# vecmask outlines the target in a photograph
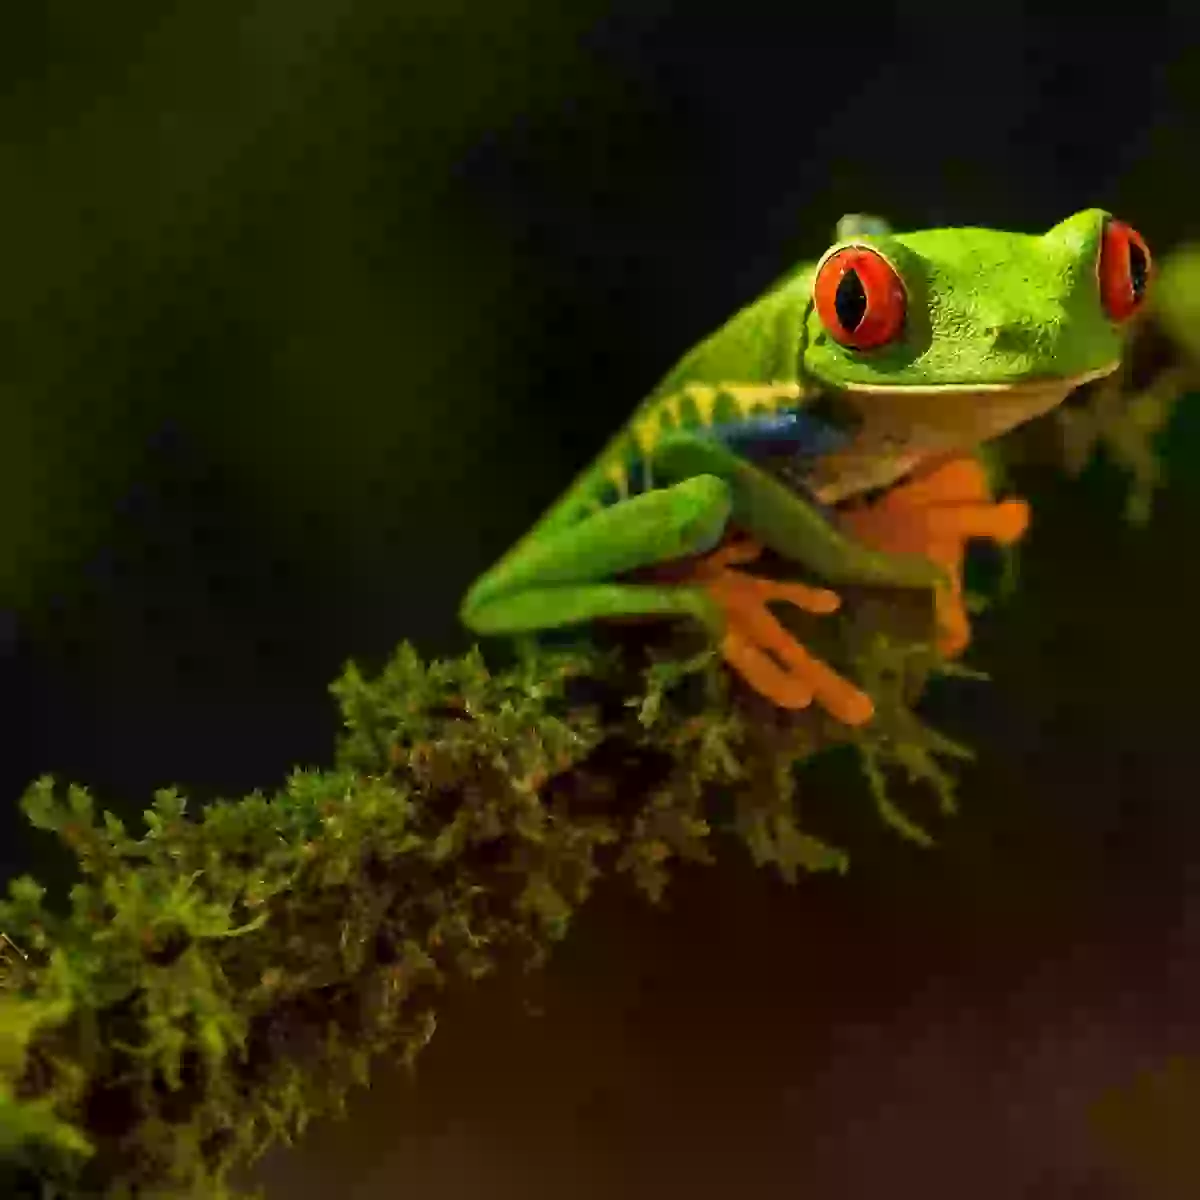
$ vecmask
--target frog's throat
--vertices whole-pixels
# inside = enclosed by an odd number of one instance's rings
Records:
[[[929,458],[966,452],[1056,408],[1076,388],[1112,373],[1119,364],[1115,362],[1074,376],[1027,379],[1009,383],[979,383],[912,386],[861,384],[838,385],[839,396],[856,412],[859,423],[847,445],[821,458],[809,478],[809,487],[820,502],[832,505],[867,491],[891,485]]]

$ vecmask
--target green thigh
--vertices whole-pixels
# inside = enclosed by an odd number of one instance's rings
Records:
[[[466,596],[460,614],[465,625],[480,634],[509,634],[571,625],[602,617],[645,615],[690,616],[717,630],[723,617],[702,588],[684,585],[652,585],[612,582],[616,577],[637,569],[707,551],[721,542],[732,504],[728,486],[720,479],[703,474],[626,499],[572,524],[533,533],[476,582]]]

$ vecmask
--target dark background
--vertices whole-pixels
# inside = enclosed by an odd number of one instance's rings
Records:
[[[875,12],[838,5],[303,0],[123,2],[98,7],[51,1],[6,13],[0,56],[0,688],[6,710],[0,780],[10,801],[44,771],[87,784],[114,810],[137,813],[154,787],[177,782],[198,800],[275,785],[293,764],[328,762],[336,725],[326,686],[348,656],[372,667],[404,636],[432,654],[465,646],[453,615],[460,592],[541,510],[675,358],[797,259],[819,254],[843,211],[879,210],[899,225],[976,224],[1037,231],[1094,204],[1132,221],[1159,251],[1200,232],[1194,196],[1200,108],[1196,23],[1182,3],[1064,16],[1000,6]],[[386,1074],[351,1114],[268,1168],[282,1195],[535,1197],[689,1195],[1108,1197],[1168,1195],[1148,1172],[1191,1144],[1200,1090],[1183,1089],[1098,1133],[1088,1116],[1098,1100],[1198,1045],[1196,690],[1200,417],[1185,409],[1169,444],[1173,481],[1148,532],[1122,526],[1120,477],[1100,465],[1078,484],[1026,471],[1037,514],[1016,599],[982,623],[972,659],[995,683],[943,688],[928,708],[939,725],[980,749],[963,783],[964,810],[929,854],[895,841],[843,776],[814,779],[811,822],[850,841],[852,875],[788,889],[740,860],[683,878],[662,915],[612,889],[587,913],[548,976],[447,1013],[413,1092]],[[9,810],[0,823],[3,870],[58,871],[44,844]]]

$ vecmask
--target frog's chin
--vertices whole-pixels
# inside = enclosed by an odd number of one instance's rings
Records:
[[[821,459],[809,479],[814,496],[824,504],[834,504],[865,492],[891,485],[927,460],[965,452],[1055,408],[1076,388],[1112,373],[1119,364],[1113,363],[1069,377],[1032,378],[1008,383],[973,383],[920,386],[853,384],[838,386],[839,397],[856,413],[858,421],[853,437],[842,447]]]

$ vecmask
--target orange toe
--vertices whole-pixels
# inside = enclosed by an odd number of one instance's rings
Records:
[[[757,596],[762,603],[776,601],[789,603],[807,612],[818,615],[827,615],[836,611],[840,606],[840,597],[833,591],[796,582],[746,577],[747,589]]]
[[[757,692],[780,707],[792,710],[805,709],[812,703],[815,693],[813,686],[800,675],[787,671],[736,626],[731,626],[726,633],[721,646],[723,659]]]
[[[945,658],[955,658],[962,654],[970,643],[970,622],[961,588],[957,587],[937,590],[935,602],[935,617],[937,628],[937,649]]]
[[[992,506],[992,537],[1002,544],[1009,545],[1019,540],[1027,533],[1031,518],[1031,508],[1025,500],[1011,499]]]
[[[988,539],[1003,544],[1009,544],[1019,539],[1027,530],[1031,513],[1027,503],[1020,500],[1010,500],[1001,503],[936,506],[912,517],[913,522],[919,522],[931,540],[955,539],[961,542],[974,538]]]

